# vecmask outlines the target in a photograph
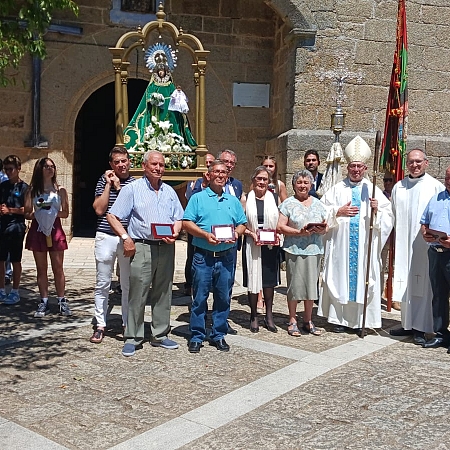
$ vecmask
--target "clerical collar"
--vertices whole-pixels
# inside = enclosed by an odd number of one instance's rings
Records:
[[[348,178],[349,185],[352,187],[359,186],[361,184],[362,180],[358,181],[353,181],[349,179],[351,178]]]
[[[419,179],[423,177],[424,177],[425,173],[424,171],[424,173],[417,177],[412,177],[409,173],[408,177],[411,179]]]

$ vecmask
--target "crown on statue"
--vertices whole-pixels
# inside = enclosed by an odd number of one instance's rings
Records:
[[[145,59],[146,67],[152,72],[161,67],[162,66],[171,73],[175,69],[177,57],[175,52],[170,45],[164,43],[158,42],[149,47],[145,53]]]

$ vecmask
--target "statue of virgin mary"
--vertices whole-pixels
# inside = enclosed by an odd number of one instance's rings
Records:
[[[176,66],[176,55],[169,45],[162,43],[156,43],[147,49],[145,56],[146,66],[151,74],[151,78],[139,105],[130,122],[124,131],[124,144],[128,151],[142,150],[144,140],[148,138],[149,130],[153,129],[152,120],[169,122],[172,126],[172,132],[180,136],[183,140],[185,145],[189,146],[193,151],[197,145],[191,133],[187,116],[189,110],[186,96],[180,87],[175,87],[172,77],[172,72]]]

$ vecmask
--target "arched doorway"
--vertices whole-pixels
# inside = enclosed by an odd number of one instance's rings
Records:
[[[75,127],[75,146],[73,172],[73,220],[72,231],[74,237],[93,237],[95,234],[97,217],[92,207],[97,180],[105,170],[109,169],[108,156],[111,149],[115,144],[115,130],[114,83],[110,83],[100,88],[91,95],[82,106],[76,120]],[[136,109],[148,83],[146,80],[130,79],[128,83],[129,107],[129,116],[131,117]]]

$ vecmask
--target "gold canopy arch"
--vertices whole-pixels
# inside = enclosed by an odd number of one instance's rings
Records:
[[[205,50],[200,40],[193,35],[185,33],[170,22],[166,22],[166,16],[163,5],[160,3],[156,14],[157,20],[149,22],[142,28],[138,27],[136,31],[127,32],[119,38],[114,48],[110,48],[115,75],[115,111],[116,145],[124,146],[123,135],[124,127],[129,124],[128,109],[128,94],[127,89],[129,61],[129,57],[133,49],[140,47],[144,49],[150,35],[154,31],[167,31],[170,35],[176,48],[185,48],[191,54],[196,99],[196,124],[195,137],[198,145],[196,150],[197,158],[197,170],[183,170],[184,178],[188,179],[197,176],[198,172],[205,172],[205,156],[207,152],[205,125],[205,82],[206,58],[210,52]]]

